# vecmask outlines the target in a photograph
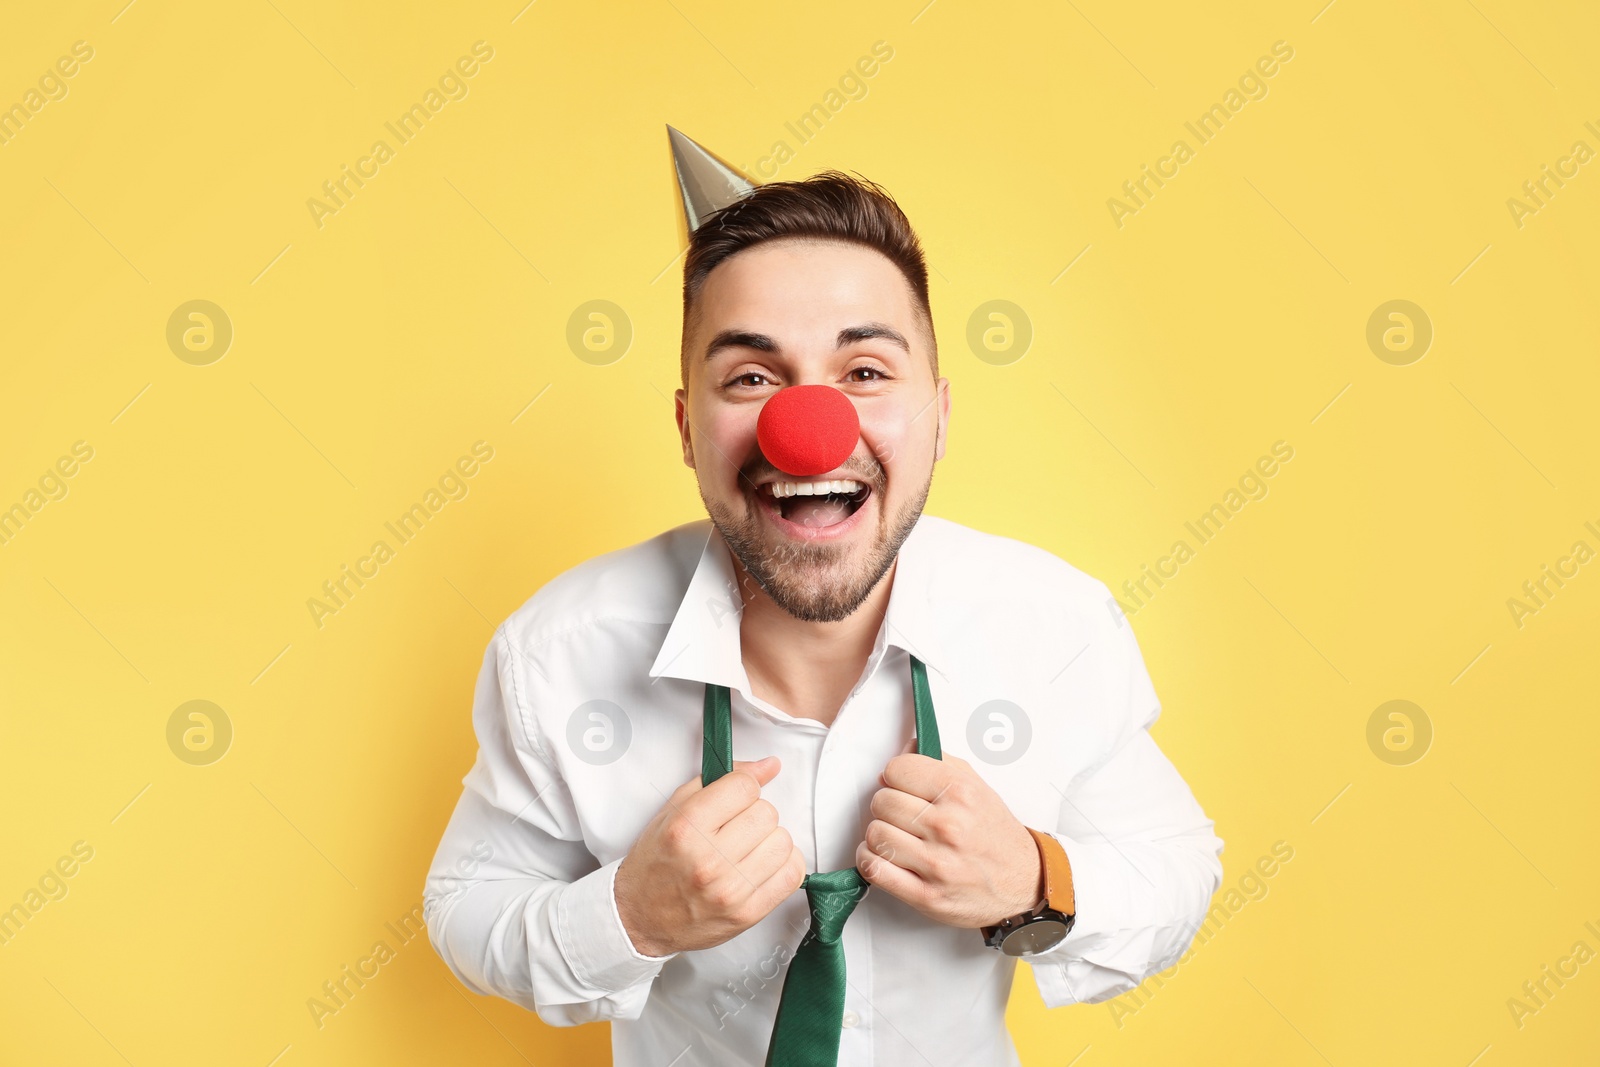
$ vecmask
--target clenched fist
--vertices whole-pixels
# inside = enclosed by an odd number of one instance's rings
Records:
[[[870,800],[872,816],[856,854],[858,868],[866,880],[936,921],[961,928],[981,928],[1035,907],[1042,895],[1043,872],[1040,850],[1028,830],[968,762],[946,752],[941,760],[907,751],[890,760],[881,776],[882,786]],[[1072,910],[1072,885],[1058,887]]]
[[[656,956],[720,945],[757,923],[804,883],[807,862],[785,829],[779,828],[776,807],[760,796],[761,787],[777,775],[781,761],[770,756],[756,762],[735,761],[731,770],[708,786],[702,786],[700,774],[678,788],[642,832],[618,868],[615,880],[616,905],[626,931],[639,953]]]

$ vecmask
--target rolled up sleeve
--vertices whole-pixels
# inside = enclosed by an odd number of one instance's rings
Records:
[[[489,643],[475,693],[472,721],[480,748],[431,865],[424,887],[424,915],[432,946],[456,977],[474,993],[501,996],[535,1012],[550,1025],[570,1026],[592,1021],[639,1018],[656,976],[672,955],[656,957],[639,954],[623,927],[615,900],[614,881],[620,859],[601,865],[584,843],[571,798],[524,702],[539,695],[526,654],[517,651],[502,626]]]
[[[1108,643],[1106,706],[1090,710],[1106,717],[1106,751],[1063,790],[1056,827],[1047,828],[1066,850],[1072,871],[1076,917],[1070,934],[1050,950],[1027,959],[1046,1007],[1102,1001],[1132,989],[1150,975],[1173,966],[1191,944],[1222,878],[1222,842],[1185,781],[1148,732],[1161,710],[1132,631],[1124,618],[1107,626],[1098,639]]]

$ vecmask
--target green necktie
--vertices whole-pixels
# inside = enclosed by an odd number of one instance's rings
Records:
[[[808,874],[802,884],[807,893],[812,924],[789,965],[766,1058],[766,1067],[837,1067],[846,989],[846,965],[840,938],[846,919],[871,887],[855,866],[838,870]],[[708,786],[732,768],[731,703],[728,687],[707,684],[704,706],[702,783]],[[909,657],[915,710],[917,752],[938,759],[943,758],[925,665],[914,655]]]

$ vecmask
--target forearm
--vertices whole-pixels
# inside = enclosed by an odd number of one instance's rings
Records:
[[[1048,1005],[1101,1001],[1133,988],[1151,974],[1172,966],[1191,944],[1223,875],[1219,853],[1224,845],[1185,782],[1145,729],[1137,731],[1099,770],[1064,794],[1058,825],[1050,831],[1066,850],[1072,868],[1076,918],[1072,930],[1060,944],[1032,959],[1037,983]]]
[[[1046,1006],[1099,1002],[1134,988],[1148,976],[1173,965],[1193,941],[1221,877],[1221,865],[1215,850],[1221,844],[1209,830],[1158,842],[1083,840],[1056,834],[1070,857],[1074,873],[1076,919],[1067,938],[1050,950],[1029,959]]]
[[[535,878],[507,878],[475,882],[452,891],[424,897],[430,939],[441,958],[469,989],[482,994],[498,995],[537,1012],[548,1024],[567,1025],[612,1018],[637,1018],[647,999],[651,983],[669,957],[648,958],[634,951],[615,916],[611,886],[616,864],[611,862],[570,883]]]

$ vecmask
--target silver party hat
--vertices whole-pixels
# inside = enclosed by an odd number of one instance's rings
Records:
[[[710,214],[750,194],[756,186],[754,182],[685,135],[668,125],[668,131],[689,232],[693,233]]]

